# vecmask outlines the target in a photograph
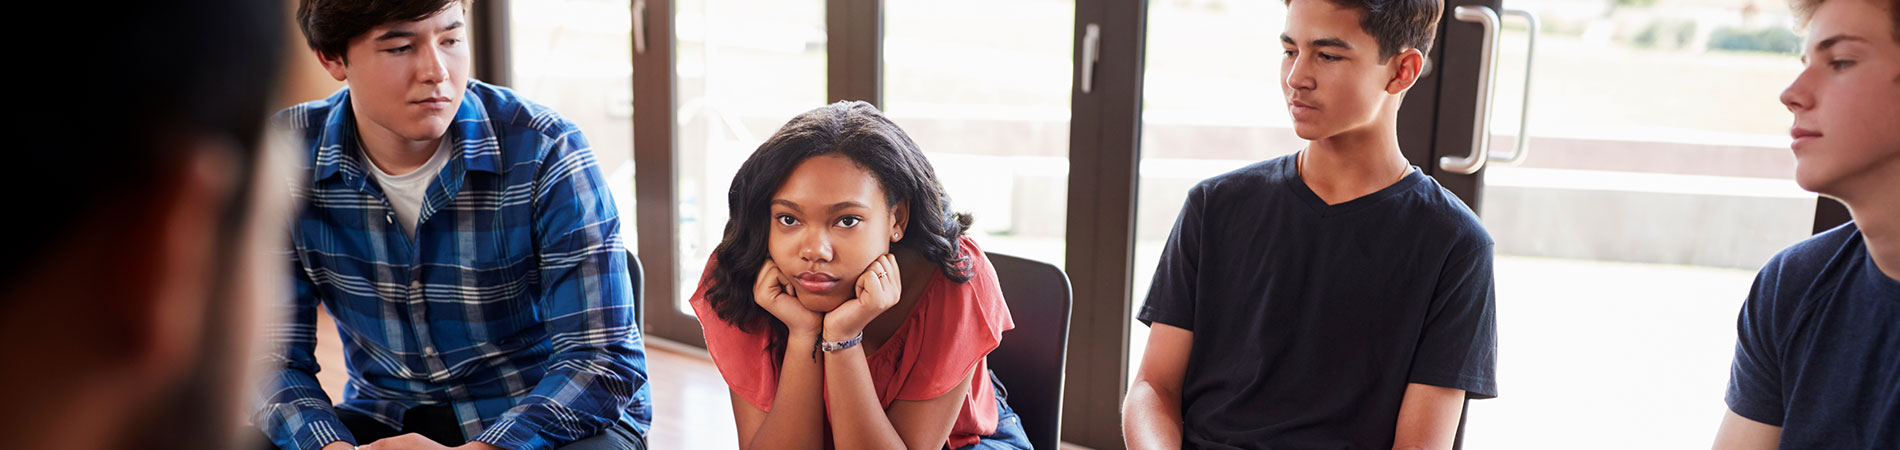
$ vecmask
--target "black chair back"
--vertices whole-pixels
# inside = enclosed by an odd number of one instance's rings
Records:
[[[1005,333],[999,347],[988,354],[988,366],[1002,382],[1008,392],[1007,401],[1020,418],[1025,432],[1035,448],[1053,450],[1058,448],[1065,363],[1072,296],[1070,280],[1060,269],[1050,264],[997,253],[988,253],[1016,327]]]

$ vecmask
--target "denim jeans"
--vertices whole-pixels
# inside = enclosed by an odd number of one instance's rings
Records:
[[[979,442],[956,450],[1033,450],[1033,446],[1028,439],[1017,415],[1007,404],[1007,390],[992,371],[989,376],[993,385],[996,397],[998,416],[998,424],[995,432],[989,435],[981,436]]]

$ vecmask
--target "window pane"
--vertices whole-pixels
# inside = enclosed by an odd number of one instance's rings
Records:
[[[636,216],[632,152],[631,27],[628,0],[516,0],[509,3],[509,22],[512,86],[522,96],[553,109],[578,126],[585,135],[613,194],[620,217],[622,235],[628,249],[636,246]]]
[[[1471,403],[1466,443],[1471,449],[1652,447],[1657,448],[1707,448],[1726,407],[1723,399],[1735,342],[1735,319],[1756,271],[1777,251],[1809,236],[1817,197],[1795,186],[1787,133],[1792,119],[1777,97],[1799,71],[1794,34],[1783,2],[1659,0],[1623,3],[1606,14],[1605,5],[1557,1],[1512,1],[1505,6],[1537,12],[1545,27],[1538,37],[1530,121],[1531,153],[1519,167],[1487,167],[1482,219],[1496,241],[1501,398]],[[1521,113],[1526,35],[1518,20],[1506,17],[1493,122],[1495,152],[1512,149]],[[1616,433],[1551,441],[1547,437],[1579,426],[1616,428]]]
[[[922,147],[950,195],[954,210],[973,213],[976,219],[971,233],[986,250],[1062,265],[1064,257],[1068,145],[1074,5],[1072,0],[980,0],[968,3],[919,0],[886,0],[885,5],[885,112]]]
[[[773,132],[795,115],[825,104],[825,33],[823,0],[677,0],[675,21],[677,42],[676,72],[678,140],[679,296],[675,305],[683,314],[693,314],[686,301],[693,292],[710,253],[719,242],[728,214],[726,191],[740,164]]]

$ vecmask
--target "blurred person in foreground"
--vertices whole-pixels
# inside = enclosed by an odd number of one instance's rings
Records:
[[[267,250],[280,247],[282,220],[288,216],[287,163],[260,150],[281,61],[280,2],[232,0],[175,2],[129,2],[108,7],[72,2],[27,5],[23,15],[73,21],[52,39],[34,30],[40,42],[15,46],[8,56],[33,63],[10,71],[16,108],[13,154],[4,183],[15,204],[7,212],[9,236],[0,283],[0,379],[10,405],[0,415],[0,432],[11,449],[231,449],[238,439],[243,380],[260,312],[256,299],[279,296],[282,263]]]

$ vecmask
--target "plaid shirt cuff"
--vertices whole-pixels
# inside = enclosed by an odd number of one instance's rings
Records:
[[[533,426],[519,422],[513,418],[506,418],[495,423],[489,427],[473,440],[488,443],[508,450],[549,450],[553,448],[553,444],[537,434]]]
[[[318,450],[327,445],[339,441],[357,445],[354,437],[346,426],[334,417],[327,417],[308,422],[294,431],[292,436],[295,442],[295,448],[302,450]]]

